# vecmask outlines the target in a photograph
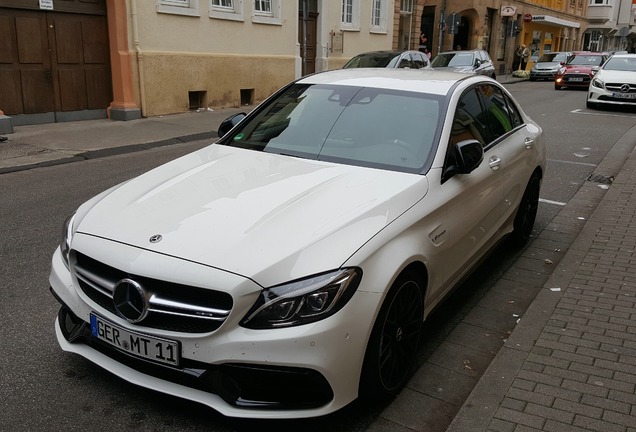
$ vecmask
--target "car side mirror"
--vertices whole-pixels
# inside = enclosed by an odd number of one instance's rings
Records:
[[[482,144],[478,140],[472,139],[462,141],[452,146],[454,147],[450,150],[454,152],[454,164],[448,166],[443,175],[443,181],[447,180],[453,176],[459,174],[468,174],[476,169],[481,163],[483,161],[484,155]]]
[[[597,66],[593,66],[591,69],[592,74],[596,74],[599,70],[600,68]]]
[[[219,137],[224,136],[228,132],[242,120],[246,117],[246,113],[242,112],[229,117],[222,121],[218,129],[217,133]]]
[[[455,145],[456,156],[456,164],[460,174],[468,174],[477,168],[481,163],[483,161],[484,155],[482,144],[478,141],[473,139],[461,141]]]
[[[480,61],[482,60],[476,59],[474,63],[475,67],[477,67],[481,66],[482,62]]]

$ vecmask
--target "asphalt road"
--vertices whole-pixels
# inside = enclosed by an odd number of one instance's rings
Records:
[[[281,422],[244,421],[225,418],[204,407],[133,386],[115,377],[77,356],[62,352],[54,338],[53,323],[59,306],[48,291],[48,275],[51,256],[61,237],[62,222],[81,203],[100,191],[143,172],[163,162],[203,146],[206,142],[193,142],[143,152],[0,175],[0,341],[2,348],[0,359],[0,431],[65,431],[110,430],[163,431],[304,430],[359,431],[376,428],[377,422],[383,422],[391,406],[363,407],[355,404],[336,414],[322,419]],[[544,128],[548,146],[548,168],[543,185],[536,231],[544,229],[564,203],[568,202],[624,132],[636,124],[636,112],[590,111],[585,108],[585,91],[554,91],[550,82],[525,82],[508,86],[524,108]],[[479,273],[453,295],[440,312],[433,316],[426,329],[427,341],[422,351],[420,365],[435,356],[438,348],[480,297],[518,257],[506,250],[497,250]],[[451,418],[463,401],[456,400],[439,404],[442,417]],[[445,430],[447,422],[430,417],[430,431]]]

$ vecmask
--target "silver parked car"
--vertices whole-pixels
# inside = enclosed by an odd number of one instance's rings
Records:
[[[438,54],[433,60],[431,64],[434,69],[453,71],[455,72],[472,73],[488,76],[495,79],[496,75],[494,65],[488,53],[484,50],[475,49],[477,50],[467,50],[443,52]]]
[[[537,60],[531,69],[529,77],[530,81],[534,81],[540,79],[554,80],[558,70],[564,64],[572,57],[573,53],[571,52],[547,52],[537,59]]]
[[[352,68],[368,68],[372,67],[389,68],[431,69],[429,58],[424,53],[417,51],[397,51],[386,50],[382,51],[375,51],[358,54],[346,63],[343,68],[347,69]]]

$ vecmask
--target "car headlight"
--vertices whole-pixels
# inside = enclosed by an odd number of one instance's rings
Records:
[[[321,320],[334,314],[344,306],[353,295],[359,283],[362,273],[360,269],[354,268],[347,268],[310,277],[263,290],[255,304],[241,322],[242,326],[253,329],[267,329],[287,327],[301,325]]]
[[[532,65],[534,66],[530,69],[533,71],[537,71],[538,69],[536,65]]]
[[[565,73],[566,69],[567,68],[561,67],[563,68],[559,68],[557,73],[561,75]]]
[[[594,78],[592,81],[592,85],[595,87],[602,89],[604,88],[604,82],[597,78]]]
[[[69,259],[70,250],[70,246],[72,238],[74,231],[74,224],[75,212],[65,220],[63,227],[63,233],[62,240],[60,246],[61,253],[63,261],[66,267],[70,270]]]

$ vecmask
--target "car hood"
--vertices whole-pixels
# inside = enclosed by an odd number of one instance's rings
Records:
[[[592,65],[565,65],[565,72],[563,73],[586,73],[590,74],[592,71]]]
[[[555,69],[561,66],[560,62],[538,62],[533,66],[537,69]]]
[[[469,66],[450,66],[446,67],[434,67],[433,69],[437,70],[453,72],[468,73],[475,73],[475,71],[473,67]]]
[[[218,145],[212,145],[153,170],[114,189],[90,208],[76,225],[76,231],[214,267],[250,278],[265,287],[341,266],[357,249],[425,195],[428,187],[427,178],[421,175],[308,160]],[[150,237],[157,234],[163,237],[159,243],[150,243]]]
[[[636,84],[636,72],[609,70],[601,69],[596,76],[605,82],[627,83]]]

